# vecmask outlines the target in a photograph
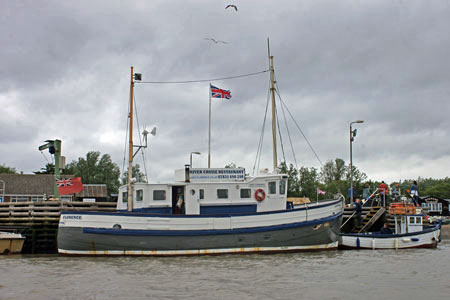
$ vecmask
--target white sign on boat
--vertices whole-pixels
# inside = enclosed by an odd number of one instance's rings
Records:
[[[217,182],[226,180],[243,181],[245,178],[245,168],[196,168],[189,170],[190,182],[204,182],[206,181],[211,182]]]

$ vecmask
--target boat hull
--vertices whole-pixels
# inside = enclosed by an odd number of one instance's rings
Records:
[[[63,255],[147,255],[160,256],[244,253],[305,251],[338,249],[339,228],[342,221],[342,211],[338,210],[339,203],[328,216],[318,215],[310,220],[291,219],[296,213],[278,213],[248,216],[233,216],[218,218],[165,218],[159,221],[171,224],[176,230],[164,229],[155,225],[147,226],[141,225],[142,218],[147,218],[148,223],[156,222],[153,217],[125,216],[121,214],[121,222],[122,228],[112,228],[110,221],[107,226],[96,226],[89,220],[84,222],[87,226],[73,226],[60,225],[58,233],[58,252]],[[242,223],[250,218],[254,218],[253,222],[264,226],[249,226]],[[65,214],[66,218],[75,218],[80,214]],[[235,224],[235,228],[230,228],[223,224]],[[206,222],[211,225],[197,225]],[[131,223],[135,224],[134,228],[124,228],[131,227]],[[190,229],[183,230],[183,226]],[[303,212],[299,211],[297,215]],[[264,219],[265,223],[261,224]]]
[[[341,238],[339,244],[339,249],[397,249],[420,248],[436,248],[440,240],[440,226],[437,225],[433,227],[420,232],[404,234],[383,235],[379,234],[341,234]]]
[[[23,246],[25,238],[19,234],[9,233],[5,232],[1,232],[0,235],[0,254],[14,254],[21,253]]]

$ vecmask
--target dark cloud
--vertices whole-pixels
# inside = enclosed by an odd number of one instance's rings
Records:
[[[282,1],[238,2],[239,13],[224,10],[223,2],[203,1],[168,1],[137,2],[126,5],[120,1],[93,1],[89,3],[46,1],[3,1],[0,6],[0,56],[2,63],[0,70],[0,162],[26,172],[40,169],[47,162],[36,148],[47,139],[59,138],[63,140],[63,151],[69,162],[94,149],[110,155],[119,166],[123,166],[129,86],[130,66],[142,73],[145,81],[191,80],[223,77],[266,70],[268,66],[266,42],[269,36],[280,95],[323,162],[338,157],[349,160],[349,122],[362,118],[366,123],[357,125],[359,132],[354,144],[354,162],[372,178],[388,180],[403,178],[448,176],[450,105],[447,99],[450,93],[448,52],[450,41],[448,33],[450,8],[446,1],[364,1]],[[193,162],[198,166],[207,166],[208,134],[208,82],[189,84],[140,84],[135,88],[140,128],[158,125],[158,135],[151,138],[147,155],[149,176],[157,181],[173,179],[173,169],[183,167],[192,151],[202,152]],[[230,101],[212,100],[212,162],[215,167],[233,162],[252,171],[260,135],[269,86],[268,73],[256,76],[212,83],[232,91],[233,97]],[[321,167],[293,122],[287,119],[298,165]],[[271,167],[270,131],[266,131],[261,167]],[[286,158],[293,161],[284,121],[280,119]],[[204,39],[211,37],[229,44],[215,44]]]

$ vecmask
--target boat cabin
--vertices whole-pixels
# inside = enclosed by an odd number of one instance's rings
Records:
[[[176,182],[165,184],[133,183],[133,212],[147,212],[161,214],[200,215],[223,214],[233,214],[285,210],[287,206],[287,174],[272,174],[268,173],[253,177],[246,176],[244,168],[219,168],[191,169],[187,165],[186,168],[175,172]],[[119,190],[119,195],[117,205],[117,210],[128,210],[128,186],[122,186]]]
[[[423,215],[421,214],[417,214],[415,215],[395,215],[394,217],[395,229],[395,234],[399,234],[410,233],[419,232],[423,231]]]

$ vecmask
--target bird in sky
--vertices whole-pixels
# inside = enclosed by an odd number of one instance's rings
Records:
[[[238,11],[238,9],[236,5],[231,4],[227,5],[225,9],[231,8],[229,7],[236,9],[234,10]]]
[[[229,44],[227,42],[219,40],[215,40],[214,38],[205,38],[205,40],[209,40],[217,44],[218,43]]]

